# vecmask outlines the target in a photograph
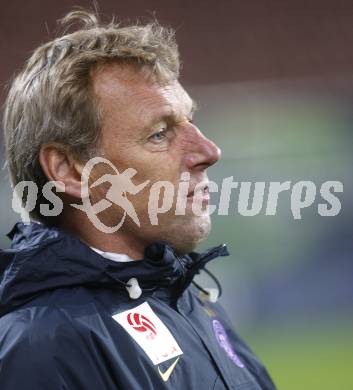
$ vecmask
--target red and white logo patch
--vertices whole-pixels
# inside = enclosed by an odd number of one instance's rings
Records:
[[[142,348],[152,361],[154,365],[156,365],[182,354],[183,353],[175,339],[167,327],[154,312],[148,303],[144,301],[144,303],[130,310],[114,315],[113,319],[119,323],[139,345]]]
[[[145,316],[141,314],[137,313],[129,313],[127,316],[128,323],[137,331],[140,332],[150,332],[150,338],[154,338],[157,334],[156,328],[152,321],[151,321]]]

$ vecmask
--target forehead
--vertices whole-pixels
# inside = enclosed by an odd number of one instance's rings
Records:
[[[137,69],[130,65],[123,65],[114,63],[105,66],[92,74],[94,92],[104,112],[127,117],[149,121],[157,120],[161,116],[174,116],[185,115],[191,111],[193,107],[193,101],[185,90],[177,80],[170,80],[169,82],[161,83],[156,78],[148,69]]]

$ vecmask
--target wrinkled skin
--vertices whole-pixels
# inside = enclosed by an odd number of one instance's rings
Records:
[[[205,206],[201,215],[195,215],[191,208],[195,196],[192,192],[197,183],[205,183],[201,198],[204,207],[208,202],[207,179],[206,169],[218,161],[220,154],[219,148],[202,134],[192,120],[194,105],[192,100],[177,80],[161,83],[145,69],[137,71],[133,67],[114,63],[107,65],[93,73],[93,90],[102,111],[102,156],[112,162],[120,173],[129,168],[134,168],[137,172],[132,181],[137,185],[150,179],[150,183],[136,195],[127,195],[140,219],[140,228],[130,217],[126,217],[123,227],[116,233],[120,238],[130,242],[132,246],[142,247],[156,240],[166,241],[181,253],[188,253],[210,233],[210,219]],[[189,172],[190,180],[185,215],[175,215],[176,195],[173,201],[173,205],[169,211],[158,216],[158,225],[154,226],[150,222],[147,205],[152,184],[158,181],[167,180],[174,185],[177,193],[181,172]],[[114,205],[99,214],[99,219],[108,226],[115,226],[121,219],[124,211],[119,207]],[[95,202],[105,196],[110,184],[104,184],[91,189],[91,197]],[[94,170],[94,180],[105,173],[113,174],[112,169],[106,164],[101,164]],[[162,194],[158,201],[161,206]]]

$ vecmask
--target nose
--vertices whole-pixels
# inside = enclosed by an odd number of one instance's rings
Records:
[[[213,142],[206,137],[197,127],[193,125],[187,133],[186,137],[187,151],[185,158],[185,162],[186,166],[189,170],[196,169],[204,170],[213,165],[219,160],[221,155],[221,151],[219,147]]]

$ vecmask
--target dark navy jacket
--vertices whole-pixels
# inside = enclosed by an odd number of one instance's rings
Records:
[[[105,259],[79,240],[56,228],[50,228],[34,223],[27,225],[18,223],[9,235],[12,240],[12,249],[0,252],[0,390],[91,390],[208,389],[271,390],[275,388],[264,367],[233,330],[225,313],[218,303],[211,303],[192,283],[193,278],[211,259],[228,254],[225,246],[216,247],[201,255],[195,253],[182,257],[176,256],[172,248],[162,243],[155,243],[146,248],[144,260],[120,263]],[[146,342],[153,347],[158,339],[156,335],[161,330],[159,325],[133,310],[144,302],[151,309],[156,317],[165,325],[182,352],[178,357],[155,364],[133,336],[146,337]],[[143,294],[136,300],[130,298],[125,286],[132,277],[137,278]],[[112,316],[127,313],[131,334]]]

